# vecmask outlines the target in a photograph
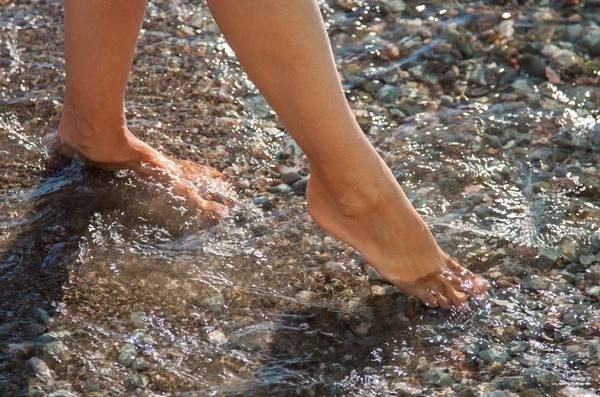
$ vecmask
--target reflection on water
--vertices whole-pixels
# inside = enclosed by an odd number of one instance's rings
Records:
[[[204,6],[196,2],[156,0],[150,3],[126,98],[131,130],[161,151],[222,169],[240,197],[232,218],[210,227],[165,187],[123,171],[115,175],[47,154],[40,137],[58,125],[63,81],[60,2],[0,2],[0,295],[0,395],[43,395],[60,389],[87,396],[124,395],[353,395],[531,395],[591,395],[599,382],[600,218],[598,80],[600,73],[594,24],[599,24],[596,3],[564,2],[554,8],[507,2],[469,3],[338,0],[321,4],[348,97],[358,120],[444,248],[465,265],[494,283],[486,298],[453,311],[428,310],[382,281],[353,249],[324,234],[309,220],[303,195],[309,170],[305,158],[240,68]]]

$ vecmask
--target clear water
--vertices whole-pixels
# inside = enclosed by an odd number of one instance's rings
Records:
[[[125,172],[110,174],[47,153],[40,139],[58,125],[64,80],[61,2],[0,2],[0,325],[18,322],[17,330],[0,335],[0,385],[7,394],[21,390],[44,393],[63,388],[82,395],[308,395],[382,396],[389,395],[452,395],[460,389],[434,388],[418,382],[428,367],[448,368],[455,381],[485,392],[494,378],[520,375],[526,366],[547,369],[554,377],[547,385],[529,384],[544,396],[566,386],[594,389],[598,381],[598,342],[600,318],[597,298],[585,294],[579,283],[559,274],[570,262],[541,272],[551,287],[537,293],[507,286],[497,279],[517,285],[525,273],[541,273],[530,263],[542,250],[556,250],[567,238],[578,243],[582,251],[593,255],[600,218],[598,77],[593,58],[585,58],[585,78],[554,84],[522,74],[503,81],[504,72],[487,60],[482,63],[497,78],[480,87],[464,79],[464,72],[476,70],[479,61],[454,60],[461,73],[450,89],[439,81],[428,81],[430,68],[440,67],[439,80],[451,67],[438,60],[447,36],[437,33],[445,27],[485,24],[487,15],[520,14],[515,25],[518,34],[537,31],[536,17],[545,7],[470,5],[477,13],[441,1],[409,2],[401,22],[386,13],[384,4],[370,1],[334,1],[321,4],[348,97],[358,120],[433,231],[442,247],[466,266],[494,282],[486,298],[452,311],[426,309],[414,300],[391,290],[386,297],[371,297],[370,285],[379,284],[359,255],[345,245],[326,236],[310,221],[302,192],[272,193],[284,164],[308,175],[307,163],[242,70],[203,5],[195,1],[154,1],[149,4],[126,99],[131,131],[168,154],[223,169],[238,194],[234,217],[212,227],[186,208],[184,201],[158,184]],[[499,366],[481,361],[468,348],[505,350],[509,341],[527,341],[528,349]],[[400,106],[387,106],[370,93],[367,84],[392,83],[400,80]],[[55,374],[53,383],[37,378],[23,357],[13,352],[19,347],[45,360]],[[139,372],[118,364],[119,349],[130,342],[152,368]],[[57,340],[41,342],[27,333],[31,323],[40,323],[40,307],[53,317],[47,328]],[[127,381],[135,373],[145,374],[151,380],[146,389],[129,390]],[[566,313],[577,313],[578,325],[549,324]],[[257,196],[269,196],[274,208],[265,210],[252,203]],[[398,56],[385,56],[390,41],[404,43]],[[455,95],[453,106],[440,106],[441,94]],[[472,46],[486,45],[479,33]],[[562,23],[550,20],[543,26],[560,27]],[[518,46],[509,40],[497,48]]]

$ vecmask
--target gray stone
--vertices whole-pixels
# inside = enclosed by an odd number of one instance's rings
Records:
[[[583,35],[581,42],[582,46],[587,49],[589,54],[593,56],[600,56],[600,29],[590,29]]]
[[[130,336],[133,343],[137,346],[143,345],[147,343],[146,332],[146,331],[141,329],[137,329],[133,331],[132,330],[131,336]]]
[[[529,386],[539,386],[543,387],[548,388],[555,386],[560,379],[558,373],[552,372],[548,370],[540,368],[528,368],[521,371],[521,376],[523,376],[525,383]]]
[[[50,316],[47,311],[41,308],[36,308],[35,311],[35,313],[40,320],[46,325],[50,324],[52,322],[52,318]]]
[[[297,169],[288,167],[286,167],[281,171],[280,178],[285,184],[291,185],[296,182],[300,180],[302,178]]]
[[[147,324],[148,318],[144,312],[132,312],[130,316],[130,322],[137,328],[145,328],[146,324]]]
[[[503,364],[507,362],[510,357],[508,353],[500,351],[493,349],[486,349],[479,352],[478,357],[482,359],[486,364],[498,363]]]
[[[559,246],[559,251],[560,255],[565,261],[570,262],[577,262],[579,257],[579,253],[578,252],[579,248],[577,243],[570,239],[565,239]]]
[[[599,282],[600,280],[600,264],[596,265],[594,265],[587,269],[585,276],[585,279],[592,282]]]
[[[508,376],[506,377],[499,377],[494,379],[490,384],[493,388],[503,390],[508,390],[514,392],[518,392],[521,388],[523,384],[523,378],[520,376]]]
[[[523,289],[540,290],[546,290],[548,287],[548,283],[544,281],[542,277],[534,275],[528,275],[523,278],[523,281],[521,285]]]
[[[406,5],[404,1],[402,0],[381,0],[381,2],[387,6],[393,14],[394,13],[398,13],[403,11],[406,9]]]
[[[71,339],[71,332],[64,330],[60,331],[53,331],[39,336],[34,340],[38,344],[45,344],[60,341],[65,341]]]
[[[127,368],[132,366],[136,357],[137,352],[136,347],[132,344],[126,344],[121,347],[119,352],[118,359],[119,364]]]
[[[256,197],[253,201],[253,204],[263,209],[264,210],[272,210],[273,208],[273,204],[270,197],[266,196],[258,196],[260,197]]]
[[[568,312],[563,315],[562,320],[564,324],[575,327],[579,325],[579,319],[578,321],[579,316],[575,313],[571,312]]]
[[[27,326],[25,330],[27,336],[32,337],[36,337],[41,335],[45,332],[46,328],[44,325],[37,323],[32,323]]]
[[[375,285],[371,286],[371,292],[372,296],[377,297],[387,296],[386,295],[386,293],[385,288],[380,285]]]
[[[545,59],[539,56],[532,54],[525,54],[519,61],[521,69],[525,71],[529,76],[539,78],[546,78],[546,63]]]
[[[217,313],[223,310],[225,304],[223,295],[220,294],[212,296],[206,297],[201,300],[202,305],[212,312]]]
[[[600,285],[594,285],[596,286],[591,286],[587,287],[585,291],[588,296],[599,297],[600,297]]]
[[[583,255],[579,257],[579,259],[580,263],[585,266],[588,266],[598,261],[596,255]]]
[[[267,190],[271,193],[278,194],[286,194],[292,191],[292,188],[288,185],[285,183],[284,183],[271,187]]]
[[[392,103],[399,99],[399,93],[397,87],[394,86],[389,84],[385,84],[377,93],[377,98],[384,103]]]
[[[151,368],[151,364],[143,358],[141,357],[137,357],[134,361],[132,367],[134,370],[141,371],[146,371],[150,369]]]
[[[17,321],[11,321],[13,322],[6,323],[2,325],[0,325],[0,336],[6,336],[11,335],[16,332],[19,326],[19,322]]]
[[[376,269],[372,267],[367,270],[368,281],[373,281],[384,282],[385,280],[379,274],[376,270]]]
[[[591,235],[590,239],[590,243],[595,247],[598,249],[600,249],[600,231],[596,231]]]
[[[455,382],[450,375],[446,373],[442,370],[437,368],[432,368],[422,373],[422,384],[430,386],[452,386]]]
[[[557,395],[560,397],[597,397],[597,395],[594,391],[581,388],[573,387],[570,386],[565,388],[558,391]]]
[[[78,397],[78,395],[74,393],[70,392],[66,390],[58,390],[54,392],[49,394],[48,397]]]
[[[148,385],[150,382],[150,378],[145,375],[135,374],[128,378],[125,382],[125,386],[129,389],[133,390],[134,389],[145,389]]]
[[[523,353],[524,352],[529,348],[529,343],[526,341],[511,341],[507,343],[507,351],[511,354]]]
[[[219,346],[223,345],[227,343],[227,337],[224,332],[223,332],[219,330],[212,330],[208,335],[208,339],[212,342]]]
[[[38,377],[47,381],[51,381],[53,377],[49,368],[45,362],[41,359],[37,357],[32,357],[27,361],[32,368],[34,372]]]
[[[447,95],[442,95],[440,99],[441,101],[441,105],[447,107],[452,107],[454,104],[454,100],[451,96]]]
[[[508,394],[502,391],[492,391],[490,392],[482,392],[480,395],[480,397],[508,397]]]
[[[539,251],[538,256],[530,262],[530,265],[542,270],[548,270],[554,267],[555,263],[559,257],[558,252],[554,250],[545,248],[541,248]],[[536,184],[540,184],[537,181]]]

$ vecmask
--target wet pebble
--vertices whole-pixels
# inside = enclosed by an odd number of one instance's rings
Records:
[[[19,327],[19,322],[17,321],[11,321],[13,322],[9,322],[2,325],[0,325],[0,336],[6,336],[11,335],[16,332]]]
[[[455,382],[451,376],[440,369],[436,368],[432,368],[422,373],[422,384],[430,386],[452,386]]]
[[[136,389],[144,389],[147,387],[150,382],[150,378],[145,375],[135,374],[128,378],[125,382],[126,389],[127,388],[131,390]]]
[[[566,261],[570,262],[574,262],[578,261],[579,256],[578,249],[579,248],[576,242],[570,239],[565,239],[559,246],[559,252],[561,257]]]
[[[47,381],[51,381],[53,377],[49,368],[45,362],[41,359],[37,357],[31,357],[28,361],[29,365],[30,365],[37,376]]]
[[[559,379],[557,372],[553,372],[545,369],[539,368],[528,368],[521,371],[521,376],[523,376],[525,383],[530,386],[539,386],[549,388],[555,385]]]
[[[143,358],[141,357],[137,357],[134,361],[132,365],[132,369],[139,371],[146,371],[150,369],[151,368],[151,364]]]
[[[503,364],[508,361],[510,357],[508,353],[501,351],[491,348],[493,349],[486,349],[479,352],[478,357],[482,359],[486,364],[498,363]]]
[[[146,325],[148,319],[145,313],[143,312],[132,312],[129,319],[132,324],[137,328],[144,328]]]
[[[599,297],[600,297],[600,285],[597,285],[593,286],[587,287],[585,291],[588,296]]]
[[[44,325],[36,323],[32,323],[27,326],[25,330],[26,335],[30,337],[36,337],[44,333],[46,329]]]
[[[219,330],[212,330],[208,335],[208,339],[212,342],[219,346],[223,345],[227,343],[227,337],[224,332],[223,332]]]
[[[529,343],[525,341],[509,341],[506,346],[509,353],[514,355],[515,354],[522,353],[526,351],[529,347]]]
[[[579,259],[580,263],[585,266],[588,266],[598,261],[598,259],[596,255],[583,255],[579,257]]]
[[[118,356],[118,363],[127,368],[132,366],[136,357],[137,351],[136,347],[132,344],[125,344],[120,348]]]
[[[586,280],[593,282],[600,282],[600,264],[596,265],[594,265],[589,268],[586,272],[585,277]]]
[[[35,311],[35,313],[40,320],[46,325],[47,325],[51,323],[52,319],[46,310],[45,310],[41,308],[36,308]]]
[[[217,295],[211,296],[203,298],[201,302],[204,307],[205,307],[210,311],[214,313],[217,313],[222,311],[225,305],[225,303],[223,295],[219,294]]]
[[[534,275],[528,275],[523,278],[523,280],[521,285],[523,289],[540,290],[546,290],[548,287],[548,283],[544,281],[542,277]]]
[[[373,285],[371,288],[371,292],[372,296],[377,297],[379,297],[386,296],[386,292],[385,288],[379,285]]]
[[[78,395],[74,393],[70,392],[66,390],[58,390],[54,392],[49,394],[48,397],[78,397]]]
[[[291,185],[298,181],[302,178],[298,170],[294,168],[286,167],[281,171],[280,175],[280,179],[285,183],[289,185]]]

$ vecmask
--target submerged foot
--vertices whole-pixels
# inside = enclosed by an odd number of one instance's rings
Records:
[[[48,147],[65,156],[83,161],[90,165],[113,171],[124,169],[130,169],[142,176],[155,178],[173,189],[174,193],[185,198],[191,206],[200,210],[213,220],[218,220],[227,215],[231,201],[226,194],[215,193],[219,190],[223,191],[223,184],[216,183],[225,179],[224,175],[212,167],[200,165],[184,160],[179,160],[161,153],[137,138],[124,126],[118,134],[114,134],[105,139],[101,136],[66,125],[62,121],[59,130],[46,136],[45,141]]]
[[[489,286],[487,281],[457,264],[440,249],[424,222],[412,206],[389,171],[384,171],[381,178],[375,178],[363,184],[354,183],[362,189],[343,188],[334,192],[329,181],[315,173],[311,174],[307,192],[307,199],[311,216],[319,226],[329,233],[354,247],[377,270],[380,275],[403,291],[418,298],[431,307],[448,307],[462,304],[471,296],[482,294]],[[387,170],[386,166],[382,164],[382,170]]]

